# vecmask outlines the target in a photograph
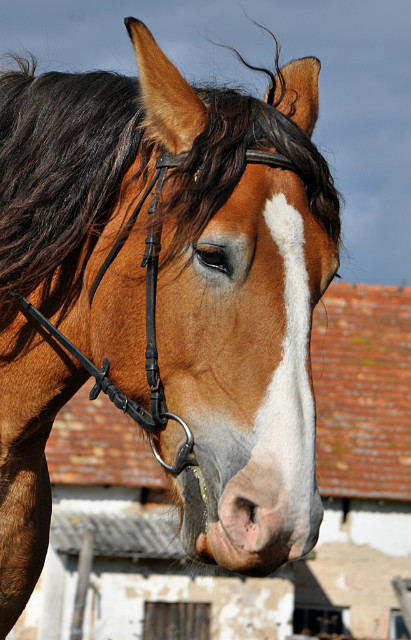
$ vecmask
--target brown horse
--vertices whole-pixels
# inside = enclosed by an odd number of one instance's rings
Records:
[[[0,76],[0,300],[1,304],[0,491],[0,638],[4,638],[22,611],[41,572],[48,543],[51,497],[44,448],[56,413],[106,358],[106,368],[95,378],[114,399],[150,432],[154,452],[170,468],[182,516],[182,539],[189,556],[247,574],[266,574],[308,552],[315,544],[323,513],[315,479],[315,409],[312,389],[309,350],[312,310],[335,274],[338,265],[339,201],[326,162],[309,140],[318,115],[318,59],[299,59],[270,75],[270,85],[264,101],[228,89],[192,88],[164,55],[143,23],[130,18],[125,21],[137,56],[140,80],[107,73],[35,75],[27,63]],[[160,230],[162,239],[155,310],[155,277],[149,281],[147,330],[154,350],[145,360],[145,286],[140,263],[147,243],[145,264],[158,261]],[[82,362],[32,317],[37,306],[83,354]],[[157,370],[156,339],[162,382]],[[173,468],[176,450],[181,464]],[[152,391],[147,389],[145,366]]]

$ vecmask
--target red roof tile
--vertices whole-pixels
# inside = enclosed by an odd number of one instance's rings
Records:
[[[313,375],[317,404],[317,474],[321,493],[325,496],[335,496],[409,500],[411,493],[411,289],[343,284],[333,284],[315,313],[312,341]],[[58,415],[46,450],[52,482],[71,484],[116,484],[129,486],[166,487],[166,479],[155,460],[141,431],[104,398],[88,402],[89,385],[85,386]]]
[[[46,449],[49,468],[52,483],[75,484],[114,485],[142,487],[163,488],[167,486],[167,481],[152,453],[147,439],[144,433],[130,418],[114,407],[106,396],[102,395],[92,402],[87,398],[92,385],[89,381],[60,412],[55,421]]]
[[[341,284],[334,284],[316,310],[312,341],[313,375],[317,405],[317,473],[320,489],[324,495],[347,496],[407,500],[411,499],[411,288],[403,288]]]

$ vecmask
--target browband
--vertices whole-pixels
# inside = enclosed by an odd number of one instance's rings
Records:
[[[264,150],[254,149],[246,150],[246,164],[265,164],[275,168],[279,168],[291,171],[298,174],[299,171],[295,164],[284,155],[275,152]],[[176,155],[172,155],[165,153],[156,158],[156,168],[159,169],[163,167],[172,168],[178,167],[186,158],[188,154],[184,153]]]

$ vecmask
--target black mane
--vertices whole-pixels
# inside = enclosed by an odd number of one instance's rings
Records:
[[[138,83],[135,79],[107,72],[72,74],[51,72],[35,77],[35,68],[23,60],[18,60],[19,69],[0,75],[0,301],[6,300],[15,289],[26,296],[77,248],[86,240],[92,228],[104,226],[112,210],[122,178],[137,155],[141,135],[139,127],[142,116],[138,103]]]
[[[143,113],[139,103],[139,85],[136,79],[107,72],[72,74],[51,72],[36,77],[27,61],[19,61],[20,69],[4,73],[0,78],[0,304],[10,301],[15,290],[26,296],[41,283],[50,281],[58,266],[70,269],[93,232],[100,232],[110,216],[124,175],[136,157],[140,146],[143,150],[142,166],[152,149],[143,136]],[[196,89],[208,106],[208,121],[204,130],[196,139],[183,165],[174,173],[175,187],[171,201],[160,209],[160,221],[173,219],[176,231],[171,256],[196,239],[214,214],[230,196],[245,168],[245,149],[259,147],[274,148],[292,161],[303,176],[312,213],[332,238],[338,241],[340,231],[339,200],[326,162],[304,132],[288,117],[257,99],[229,89]],[[73,282],[72,290],[68,284],[68,294],[75,295],[80,283]]]

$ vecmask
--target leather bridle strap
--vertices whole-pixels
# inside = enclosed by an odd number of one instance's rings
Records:
[[[128,237],[133,226],[147,198],[153,189],[160,175],[160,170],[157,170],[155,175],[146,188],[131,215],[101,266],[96,276],[90,291],[89,298],[89,305],[91,307],[95,294],[100,283],[107,270],[116,257]]]
[[[299,175],[303,180],[303,177],[301,173],[294,163],[286,157],[281,154],[272,151],[247,149],[246,152],[246,160],[247,164],[265,164],[274,168],[279,168],[284,170],[288,170]]]
[[[158,355],[156,341],[156,328],[155,324],[156,314],[156,296],[158,269],[159,254],[161,250],[161,228],[155,229],[153,217],[160,203],[161,194],[168,166],[161,166],[158,170],[158,179],[151,197],[148,212],[150,226],[145,242],[146,247],[141,266],[146,268],[146,349],[145,354],[146,362],[145,367],[148,385],[150,389],[151,405],[151,412],[154,423],[163,427],[167,422],[167,418],[163,416],[167,411],[163,386],[161,381],[158,363]]]
[[[95,399],[102,390],[109,398],[115,406],[127,414],[149,433],[153,433],[157,427],[150,414],[143,406],[129,398],[108,378],[108,373],[110,361],[105,359],[101,368],[99,369],[63,334],[35,307],[24,297],[19,297],[19,301],[24,310],[33,317],[37,323],[69,353],[78,361],[91,376],[95,378],[96,382],[89,395],[91,401]]]
[[[165,175],[167,169],[179,166],[187,154],[171,156],[167,154],[161,154],[156,161],[156,173],[149,183],[128,220],[101,266],[96,276],[90,291],[89,298],[89,305],[91,307],[95,294],[100,283],[107,270],[114,260],[128,237],[141,210],[147,198],[153,190],[157,182],[159,182],[161,177],[161,188],[157,187],[150,202],[149,212],[154,213],[158,206]]]

